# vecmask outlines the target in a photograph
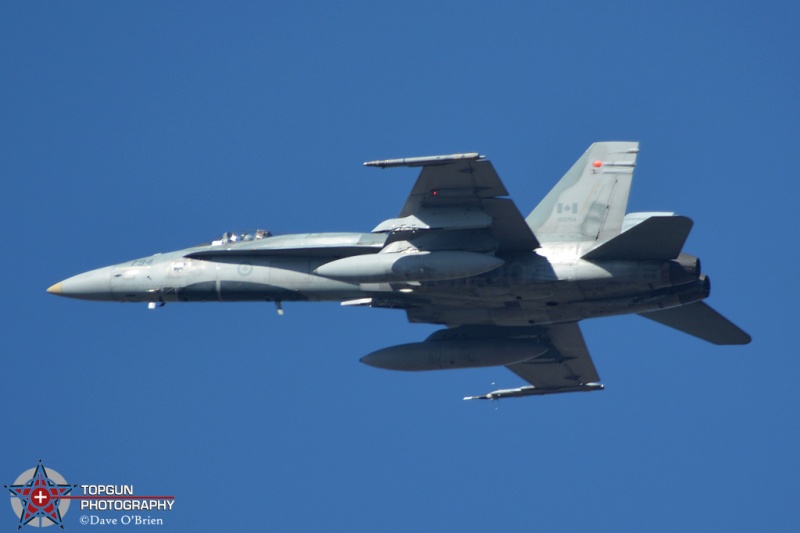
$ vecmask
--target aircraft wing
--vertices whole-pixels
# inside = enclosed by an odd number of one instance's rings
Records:
[[[539,247],[539,243],[512,199],[502,197],[509,195],[491,163],[476,153],[366,162],[366,166],[388,167],[403,166],[423,166],[422,170],[397,219],[390,219],[378,226],[374,231],[425,230],[453,230],[489,228],[491,235],[498,243],[498,251],[530,251]]]
[[[500,389],[484,395],[467,397],[464,399],[492,399],[571,392],[602,390],[603,386],[599,382],[599,377],[589,353],[577,322],[536,327],[540,332],[541,341],[548,344],[549,350],[542,356],[524,362],[508,365],[507,368],[521,377],[532,385],[509,389]]]

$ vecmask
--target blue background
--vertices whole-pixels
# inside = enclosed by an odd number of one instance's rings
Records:
[[[41,459],[73,483],[133,484],[137,494],[175,494],[175,511],[150,515],[165,518],[164,530],[376,531],[601,530],[629,531],[795,531],[800,514],[797,328],[797,238],[800,8],[796,2],[673,2],[660,6],[637,2],[297,2],[11,2],[0,3],[0,172],[2,176],[3,278],[0,372],[2,446],[0,480],[6,485]],[[48,286],[82,271],[195,244],[231,229],[265,227],[276,233],[367,230],[397,214],[416,177],[415,169],[363,169],[365,160],[472,151],[489,156],[522,212],[526,215],[588,146],[599,139],[642,141],[629,211],[674,210],[696,221],[685,250],[700,256],[714,286],[708,302],[754,336],[746,347],[717,347],[632,315],[581,323],[606,391],[493,402],[462,402],[461,397],[522,383],[503,368],[415,374],[384,372],[358,363],[358,357],[382,347],[421,340],[437,327],[407,324],[404,313],[324,304],[288,304],[281,318],[271,304],[178,304],[149,312],[144,305],[105,304],[56,298],[44,292]],[[15,529],[17,522],[9,505],[0,511],[0,528]],[[65,518],[66,531],[80,531],[77,506]]]

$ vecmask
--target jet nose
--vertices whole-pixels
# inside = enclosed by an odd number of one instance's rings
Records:
[[[53,285],[47,289],[48,293],[66,297],[89,300],[111,301],[112,297],[110,287],[110,268],[106,267],[79,274],[67,279]]]
[[[47,292],[51,294],[60,295],[62,294],[61,283],[61,282],[58,283],[53,285],[47,289]]]

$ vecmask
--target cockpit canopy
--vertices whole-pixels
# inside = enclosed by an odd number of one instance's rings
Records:
[[[225,232],[220,237],[213,240],[209,243],[212,246],[216,246],[258,240],[270,237],[272,235],[268,230],[260,229],[254,229],[256,230],[233,231]]]

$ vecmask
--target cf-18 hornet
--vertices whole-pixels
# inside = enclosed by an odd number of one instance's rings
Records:
[[[274,235],[265,230],[227,232],[209,243],[178,251],[158,254],[79,274],[49,287],[48,293],[93,301],[146,302],[151,309],[172,302],[272,301],[281,314],[283,301],[339,301],[344,306],[364,306],[405,310],[410,322],[446,325],[422,341],[380,349],[361,358],[362,363],[385,369],[415,371],[504,365],[528,383],[524,386],[502,389],[464,399],[494,399],[566,392],[595,391],[603,388],[578,324],[582,319],[634,313],[718,345],[750,343],[750,336],[702,301],[710,295],[710,284],[696,257],[681,251],[694,222],[670,212],[625,212],[639,148],[637,142],[601,142],[592,144],[526,219],[521,214],[488,159],[476,153],[371,161],[363,164],[372,167],[421,167],[421,172],[398,216],[381,222],[370,233],[325,233]]]

